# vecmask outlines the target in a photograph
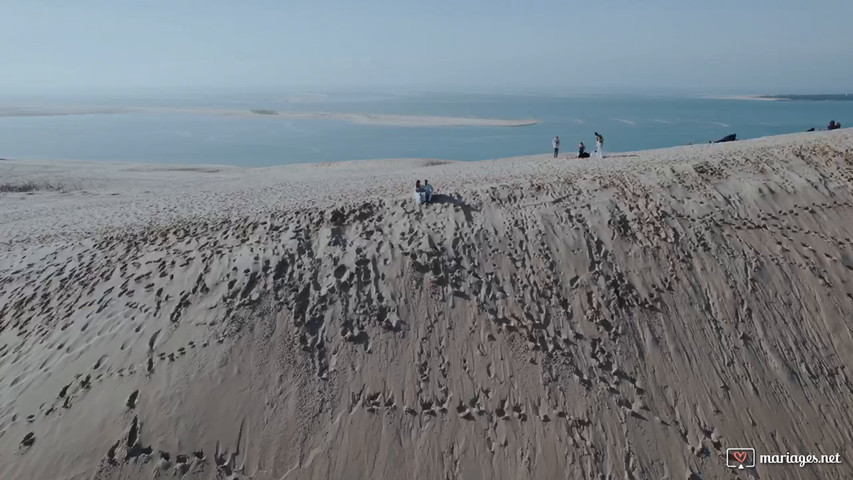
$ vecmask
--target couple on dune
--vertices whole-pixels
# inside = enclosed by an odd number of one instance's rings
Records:
[[[595,156],[600,159],[603,158],[603,136],[597,132],[595,132],[596,144]],[[578,154],[577,158],[589,158],[590,154],[586,150],[585,144],[581,141],[578,148]],[[554,151],[554,158],[558,158],[558,155],[560,143],[559,136],[556,136],[552,142],[552,144]]]
[[[420,180],[417,180],[415,186],[414,197],[416,204],[431,203],[433,194],[433,189],[432,185],[427,182],[429,181],[425,179],[422,186]]]

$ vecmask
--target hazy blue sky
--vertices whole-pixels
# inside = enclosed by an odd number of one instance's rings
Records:
[[[468,89],[642,89],[650,87],[684,87],[708,92],[741,91],[745,93],[853,90],[853,0],[720,0],[710,1],[676,0],[521,1],[515,0],[315,0],[311,1],[225,0],[1,0],[0,5],[0,91],[158,87],[217,88],[279,87],[318,90],[331,88]]]

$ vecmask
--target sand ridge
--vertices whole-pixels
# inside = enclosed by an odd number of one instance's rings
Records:
[[[48,177],[79,184],[69,190],[1,194],[4,251],[0,256],[0,376],[4,382],[0,416],[0,477],[5,478],[317,478],[731,478],[724,456],[726,447],[751,445],[763,452],[842,453],[843,465],[800,467],[758,466],[760,478],[850,478],[852,390],[846,369],[853,359],[853,340],[846,316],[853,310],[850,274],[853,269],[853,133],[845,131],[643,152],[601,161],[553,160],[545,155],[487,162],[431,164],[418,160],[344,163],[337,165],[191,171],[113,164],[98,168],[13,161],[6,168],[18,182]],[[410,200],[411,179],[427,177],[439,188],[435,204],[417,208]]]
[[[539,120],[531,119],[515,120],[488,118],[366,113],[311,112],[295,111],[282,111],[263,109],[249,109],[245,110],[213,108],[169,107],[1,107],[0,117],[64,116],[69,115],[159,114],[174,115],[195,115],[240,118],[256,118],[302,120],[332,120],[364,125],[406,127],[455,127],[459,126],[476,127],[518,127],[538,124]]]

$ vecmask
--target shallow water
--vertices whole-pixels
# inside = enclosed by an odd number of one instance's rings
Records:
[[[334,120],[294,120],[263,116],[253,118],[147,113],[37,117],[0,117],[0,158],[38,158],[254,166],[376,158],[418,157],[463,160],[478,160],[549,152],[554,134],[562,138],[562,153],[574,154],[578,141],[584,141],[590,151],[594,148],[593,132],[600,131],[605,137],[605,151],[615,152],[704,143],[735,132],[740,139],[805,131],[810,127],[824,128],[832,118],[847,126],[853,119],[853,102],[767,101],[612,95],[560,97],[509,95],[422,94],[414,95],[336,95],[293,98],[268,94],[242,95],[150,97],[36,98],[0,99],[0,106],[36,106],[81,105],[201,107],[237,109],[265,108],[283,111],[309,111],[479,117],[509,119],[535,118],[542,123],[523,127],[396,127],[356,125]]]

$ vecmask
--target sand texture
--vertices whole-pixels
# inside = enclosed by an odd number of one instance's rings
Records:
[[[0,164],[0,344],[0,479],[553,479],[853,479],[853,335],[853,129],[625,154],[602,160],[551,159],[550,154],[473,163],[405,159],[252,169],[4,160]],[[739,474],[725,467],[725,448],[746,446],[764,453],[841,454],[842,465],[771,466]],[[410,200],[414,178],[427,178],[439,189],[435,204],[418,207]]]

